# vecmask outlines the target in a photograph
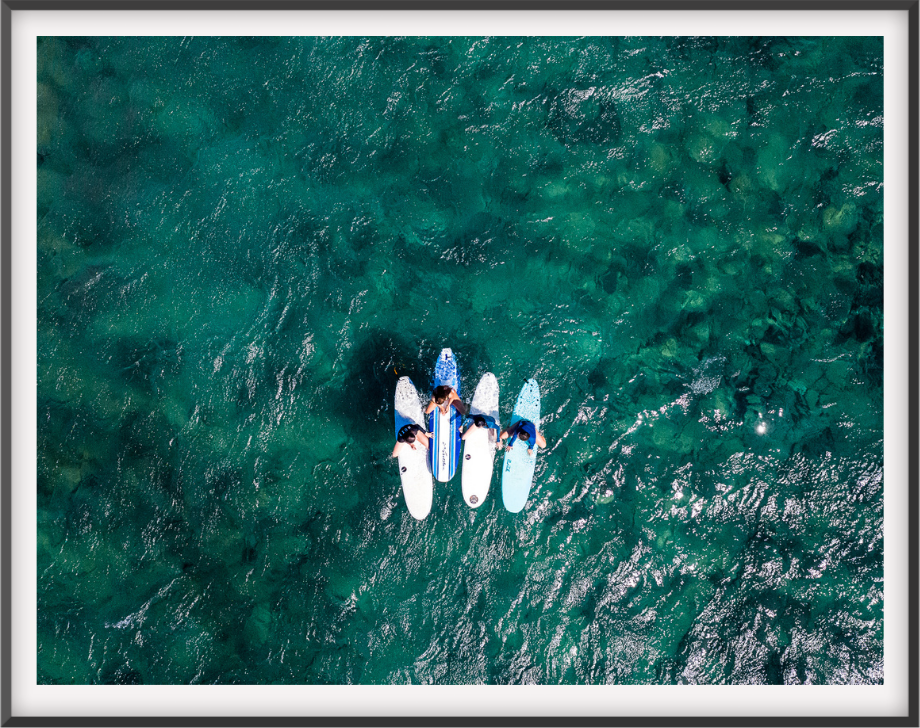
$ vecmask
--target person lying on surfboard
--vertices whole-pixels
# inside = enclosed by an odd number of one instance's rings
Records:
[[[417,449],[415,445],[416,441],[422,444],[425,449],[428,450],[429,440],[428,436],[432,433],[426,433],[423,428],[413,422],[402,427],[397,434],[397,442],[390,457],[397,457],[400,450],[407,444],[414,450]]]
[[[528,445],[528,455],[533,455],[532,444],[535,440],[538,446],[546,448],[546,442],[541,433],[537,432],[533,423],[527,420],[520,420],[501,433],[501,440],[511,437],[505,449],[510,451],[513,446],[516,439]]]
[[[462,416],[466,414],[466,409],[456,392],[453,388],[447,385],[440,385],[433,390],[432,397],[425,411],[426,416],[437,406],[440,410],[442,414],[446,414],[452,404]]]
[[[461,440],[465,440],[470,431],[472,431],[473,427],[481,428],[485,427],[497,430],[501,429],[492,417],[487,415],[472,415],[472,422],[471,422],[462,436]],[[462,423],[461,428],[469,422],[469,417]]]

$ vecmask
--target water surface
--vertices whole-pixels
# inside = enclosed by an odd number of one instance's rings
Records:
[[[882,40],[873,38],[42,38],[38,46],[38,683],[493,683],[497,684],[878,683],[883,682],[882,175]],[[503,510],[497,475],[486,503],[473,512],[462,501],[459,476],[436,488],[431,516],[419,523],[406,512],[393,460],[393,396],[398,376],[410,376],[426,395],[437,353],[448,345],[458,356],[466,401],[484,372],[496,373],[505,423],[524,378],[541,384],[547,450],[540,454],[530,501],[520,515]]]

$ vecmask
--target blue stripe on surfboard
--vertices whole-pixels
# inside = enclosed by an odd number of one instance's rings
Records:
[[[457,427],[455,415],[456,411],[451,404],[452,409],[450,419],[449,419],[451,426],[449,467],[450,477],[452,478],[456,469],[456,454],[457,456],[456,439]]]
[[[432,433],[432,437],[429,442],[428,458],[432,474],[436,476],[436,460],[435,453],[437,440],[435,439],[434,430],[433,413],[429,413],[427,418],[428,430]]]
[[[434,477],[440,480],[441,478],[441,419],[438,415],[438,411],[436,410],[431,413],[434,417],[434,456],[437,463],[437,470]]]

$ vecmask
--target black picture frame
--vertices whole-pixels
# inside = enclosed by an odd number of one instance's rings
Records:
[[[390,11],[435,10],[496,11],[585,10],[683,12],[731,10],[808,11],[832,12],[867,10],[903,11],[909,28],[908,79],[909,184],[908,199],[915,203],[920,199],[918,183],[918,68],[920,64],[920,0],[440,0],[140,0],[0,0],[0,125],[3,131],[0,140],[0,188],[0,325],[2,332],[0,347],[0,530],[0,722],[1,726],[143,726],[164,725],[181,726],[408,725],[528,725],[733,726],[802,725],[825,726],[920,726],[918,652],[918,499],[918,411],[920,407],[918,384],[918,307],[920,300],[917,259],[920,208],[914,203],[908,209],[908,384],[909,421],[907,462],[909,518],[908,585],[908,714],[903,716],[851,717],[809,716],[787,717],[759,716],[707,717],[639,716],[571,717],[508,717],[474,718],[459,716],[396,717],[320,716],[241,718],[184,716],[158,717],[140,716],[38,717],[13,714],[11,636],[13,632],[11,568],[17,548],[11,537],[11,502],[13,487],[28,488],[33,484],[13,482],[11,433],[13,425],[11,327],[16,304],[11,295],[12,223],[12,82],[12,22],[18,11],[155,10],[181,12],[185,11],[282,10]],[[17,316],[28,316],[28,312],[17,311]]]

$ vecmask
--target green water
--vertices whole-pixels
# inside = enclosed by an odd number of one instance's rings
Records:
[[[881,683],[883,679],[882,176],[882,41],[875,38],[42,38],[38,45],[38,683],[588,683]],[[432,513],[420,523],[408,515],[393,460],[393,395],[398,376],[410,376],[426,395],[441,347],[456,353],[466,402],[486,370],[499,378],[503,424],[525,377],[540,381],[545,438],[529,502],[519,515],[503,510],[497,472],[487,500],[474,512],[461,500],[460,477],[436,486]]]

